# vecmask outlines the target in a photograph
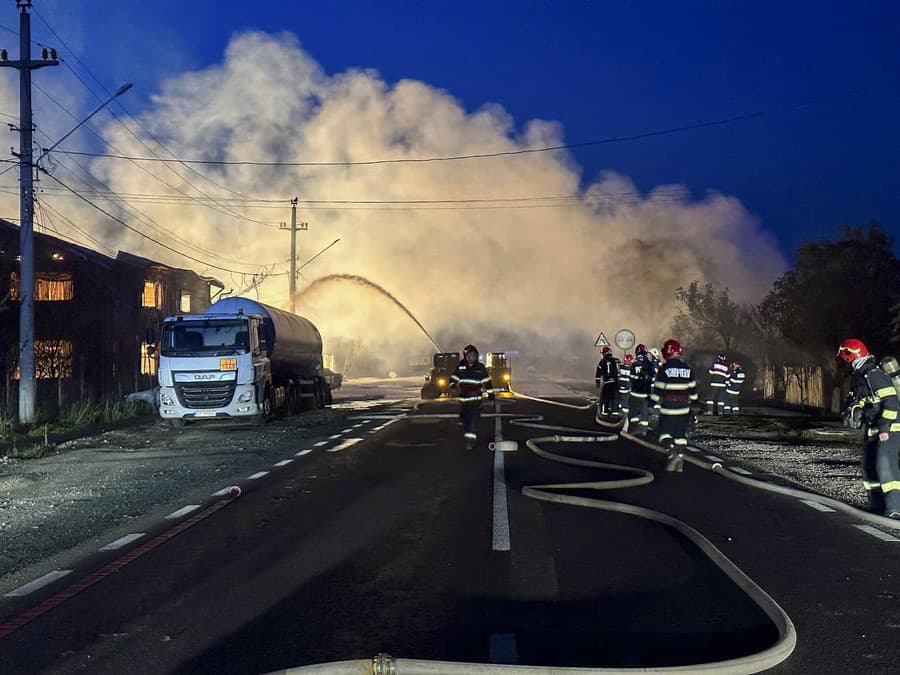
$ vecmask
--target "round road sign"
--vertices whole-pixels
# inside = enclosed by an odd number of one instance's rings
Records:
[[[633,332],[627,329],[621,329],[615,335],[614,340],[617,346],[622,350],[626,350],[632,347],[635,343],[635,336]]]

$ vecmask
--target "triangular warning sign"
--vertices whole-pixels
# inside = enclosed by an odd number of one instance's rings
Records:
[[[594,344],[595,347],[606,347],[610,346],[610,343],[602,331]]]

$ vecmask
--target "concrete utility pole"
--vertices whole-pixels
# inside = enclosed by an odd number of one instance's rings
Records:
[[[20,117],[19,121],[20,145],[19,159],[20,163],[20,265],[19,293],[20,297],[19,352],[19,421],[24,424],[33,422],[35,413],[36,390],[34,350],[34,304],[33,207],[33,171],[31,85],[31,71],[40,68],[59,65],[55,50],[42,49],[42,60],[31,60],[30,15],[27,10],[33,5],[29,0],[17,0],[17,7],[20,12],[20,59],[9,61],[6,49],[0,51],[0,66],[16,68],[20,74]]]
[[[295,299],[297,276],[297,264],[296,235],[298,231],[304,231],[308,230],[308,223],[297,223],[297,206],[299,199],[296,197],[291,200],[292,209],[291,212],[291,223],[289,228],[283,222],[280,229],[285,230],[289,229],[291,234],[289,284],[290,302],[290,313],[296,313]]]

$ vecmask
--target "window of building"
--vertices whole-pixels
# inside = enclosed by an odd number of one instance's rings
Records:
[[[158,281],[145,280],[142,298],[142,306],[146,308],[154,308],[160,310],[162,309],[162,298],[163,294],[162,283]]]
[[[35,379],[63,379],[72,377],[73,351],[71,340],[35,340],[34,344],[35,364]],[[11,379],[17,380],[21,377],[19,369],[16,365]]]
[[[148,344],[145,342],[141,342],[141,375],[149,375],[153,376],[157,374],[158,361],[155,354],[151,355],[148,350]]]
[[[191,293],[186,291],[182,291],[180,298],[180,311],[187,314],[192,311],[192,297]]]
[[[71,274],[65,273],[57,273],[37,272],[34,278],[34,301],[65,301],[72,300],[74,296],[74,287]],[[12,272],[10,276],[10,297],[14,300],[20,300],[20,281],[18,272]]]

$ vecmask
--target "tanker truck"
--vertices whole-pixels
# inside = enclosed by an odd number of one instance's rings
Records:
[[[257,424],[264,423],[275,414],[286,415],[326,406],[332,403],[332,389],[340,388],[341,376],[323,368],[322,338],[315,326],[307,319],[243,297],[231,297],[212,303],[203,314],[166,317],[162,324],[159,345],[159,415],[176,427],[190,421],[209,419],[245,420]]]

